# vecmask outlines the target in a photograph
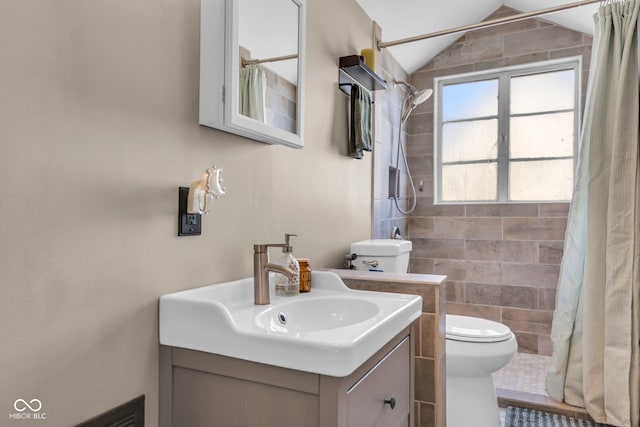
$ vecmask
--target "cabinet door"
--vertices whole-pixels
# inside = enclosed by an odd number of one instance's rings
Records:
[[[349,427],[372,427],[407,426],[409,421],[411,400],[410,391],[410,344],[408,336],[347,391],[347,418]],[[391,403],[385,403],[394,400],[393,409]]]

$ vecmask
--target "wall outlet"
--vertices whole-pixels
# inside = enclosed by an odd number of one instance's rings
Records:
[[[178,236],[201,235],[201,214],[193,214],[187,212],[187,204],[189,189],[188,187],[179,187],[179,202],[178,225]]]

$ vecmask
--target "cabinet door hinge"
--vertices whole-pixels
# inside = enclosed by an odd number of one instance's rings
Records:
[[[222,93],[221,91],[222,99],[222,103],[225,103],[225,87],[223,84],[222,89]]]

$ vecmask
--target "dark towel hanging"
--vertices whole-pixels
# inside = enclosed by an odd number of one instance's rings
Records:
[[[363,158],[363,151],[372,151],[371,130],[371,98],[368,92],[357,84],[351,85],[350,112],[350,123],[349,150],[349,155],[354,158],[359,159]]]

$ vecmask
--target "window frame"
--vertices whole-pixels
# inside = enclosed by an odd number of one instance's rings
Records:
[[[475,204],[512,204],[535,203],[563,203],[571,200],[509,200],[509,159],[510,109],[510,79],[515,77],[567,70],[573,70],[575,75],[574,84],[574,111],[573,185],[575,185],[575,175],[578,153],[582,104],[582,56],[570,57],[487,70],[434,78],[434,94],[433,137],[434,144],[433,167],[434,174],[433,183],[434,205]],[[443,201],[441,184],[442,164],[440,157],[442,150],[442,144],[443,124],[466,120],[453,120],[442,123],[443,111],[442,98],[443,86],[447,85],[489,80],[498,79],[498,115],[497,198],[496,200],[475,200]],[[553,160],[553,156],[546,158],[529,158],[519,161]],[[544,113],[526,113],[513,115],[513,117],[518,117],[539,115]],[[557,113],[570,110],[553,110],[545,113]]]

